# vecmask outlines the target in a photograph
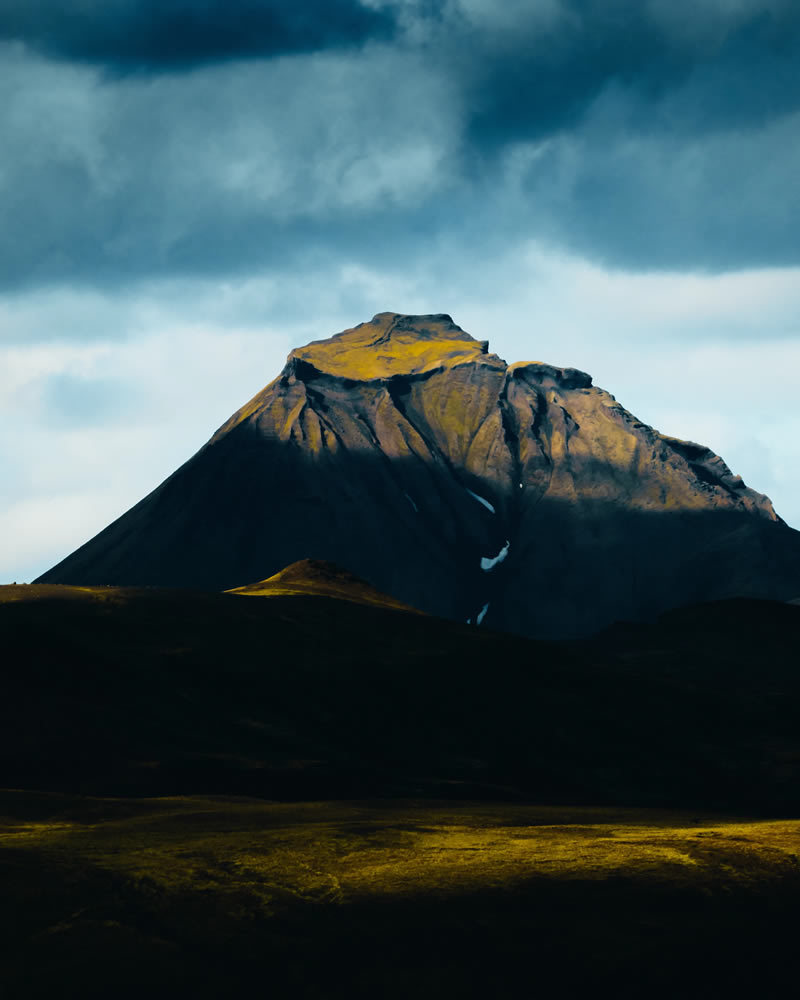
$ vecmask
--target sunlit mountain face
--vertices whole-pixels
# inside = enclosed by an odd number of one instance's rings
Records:
[[[414,316],[380,313],[367,323],[292,351],[281,374],[229,419],[197,454],[134,508],[42,577],[48,583],[176,586],[226,590],[261,581],[300,559],[330,560],[407,605],[447,618],[543,638],[587,635],[618,620],[641,620],[686,603],[732,597],[791,599],[800,594],[800,534],[783,524],[767,498],[750,488],[707,447],[665,435],[642,423],[582,371],[532,360],[508,364],[444,315]]]

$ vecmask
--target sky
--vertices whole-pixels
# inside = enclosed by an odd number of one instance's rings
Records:
[[[367,320],[376,312],[445,313],[507,360],[540,360],[583,369],[641,419],[663,432],[708,444],[751,486],[769,495],[782,518],[800,529],[800,8],[791,0],[295,0],[0,0],[0,582],[32,580],[133,505],[197,450],[232,412],[279,373],[289,349]]]

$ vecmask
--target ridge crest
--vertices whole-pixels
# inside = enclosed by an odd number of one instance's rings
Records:
[[[505,361],[488,352],[488,341],[477,341],[456,324],[448,314],[413,315],[386,312],[376,314],[373,319],[323,340],[314,341],[289,353],[286,368],[295,369],[298,362],[310,365],[319,372],[358,381],[384,379],[399,375],[418,375],[440,368],[449,368],[471,361],[481,361],[493,367],[505,367]]]

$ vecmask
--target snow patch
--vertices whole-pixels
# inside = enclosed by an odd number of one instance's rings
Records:
[[[481,625],[490,605],[488,601],[482,608],[478,614],[476,618],[476,624]]]
[[[415,512],[419,513],[419,508],[411,496],[406,492],[402,493],[409,502],[413,508]]]
[[[510,542],[508,539],[505,544],[498,554],[494,558],[486,557],[481,557],[480,562],[481,569],[485,572],[490,572],[495,566],[503,561],[507,556],[510,549]]]
[[[467,488],[466,487],[466,492],[477,501],[489,510],[492,514],[496,514],[495,507],[486,499]]]

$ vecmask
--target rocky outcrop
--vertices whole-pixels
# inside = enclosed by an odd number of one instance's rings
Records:
[[[144,500],[40,579],[45,582],[143,584],[229,589],[265,578],[304,558],[331,560],[405,603],[434,614],[537,636],[586,635],[617,619],[646,619],[671,606],[732,596],[790,599],[800,595],[800,536],[777,517],[768,498],[750,489],[709,449],[663,435],[637,420],[584,372],[537,362],[506,363],[444,316],[408,316],[384,313],[353,329],[292,351],[281,375],[228,420],[203,449]]]

